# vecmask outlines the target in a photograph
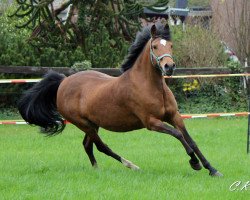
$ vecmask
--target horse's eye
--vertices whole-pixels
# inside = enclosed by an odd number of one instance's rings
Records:
[[[153,49],[157,49],[157,46],[155,45],[153,45]]]
[[[173,47],[173,45],[171,45],[171,50]]]

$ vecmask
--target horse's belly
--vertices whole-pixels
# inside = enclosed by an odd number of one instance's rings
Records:
[[[123,124],[113,125],[115,124],[109,125],[108,125],[99,126],[107,130],[117,132],[126,132],[135,130],[143,128],[143,125],[140,123],[136,123],[138,124]]]
[[[108,125],[108,124],[101,125],[99,126],[107,130],[117,132],[126,132],[135,130],[143,128],[143,126],[141,122],[133,122],[135,123],[125,124],[123,123],[117,124]]]
[[[127,112],[124,110],[119,109],[119,111],[112,109],[114,111],[106,112],[96,112],[96,114],[94,117],[93,115],[88,119],[93,122],[100,127],[101,127],[108,130],[118,132],[125,132],[143,128],[144,127],[141,121],[141,120],[131,113]]]

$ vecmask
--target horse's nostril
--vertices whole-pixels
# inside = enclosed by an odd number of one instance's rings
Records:
[[[176,64],[174,63],[170,64],[165,64],[164,68],[165,66],[165,69],[175,69],[176,68]]]
[[[166,68],[164,69],[169,69],[170,66],[167,64],[166,63],[164,67]]]

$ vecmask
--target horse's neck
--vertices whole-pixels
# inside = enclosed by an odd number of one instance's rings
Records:
[[[140,55],[137,59],[134,65],[129,72],[132,79],[136,83],[143,85],[145,85],[145,87],[150,87],[155,89],[162,90],[163,78],[159,72],[158,73],[154,66],[152,66],[150,59],[150,45],[149,41]]]

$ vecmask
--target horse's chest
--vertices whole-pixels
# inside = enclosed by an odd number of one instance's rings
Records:
[[[174,96],[171,90],[167,87],[166,87],[164,91],[164,108],[165,116],[171,116],[175,115],[175,114],[178,110],[178,106]]]
[[[165,115],[165,111],[163,95],[143,95],[140,97],[138,97],[130,101],[130,107],[136,115],[137,116],[143,121],[150,116],[154,116],[154,117],[162,120],[163,119]]]
[[[164,120],[166,115],[173,115],[177,112],[178,108],[175,98],[173,94],[169,88],[166,89],[168,90],[165,90],[162,92],[157,93],[149,98],[147,97],[145,97],[144,102],[141,109],[145,114],[153,116],[158,119],[163,120]]]

